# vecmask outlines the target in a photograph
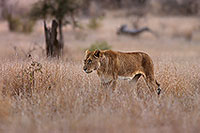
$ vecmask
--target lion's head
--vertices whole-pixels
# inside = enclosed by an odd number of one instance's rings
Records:
[[[96,50],[92,52],[88,50],[86,51],[86,55],[85,57],[83,69],[86,73],[90,73],[94,70],[97,70],[99,68],[100,64],[100,58],[102,55],[101,56],[101,52],[100,50]]]

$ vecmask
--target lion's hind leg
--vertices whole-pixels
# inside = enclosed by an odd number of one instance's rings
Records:
[[[157,90],[157,94],[160,95],[161,91],[160,85],[157,81],[156,79],[155,81],[157,86],[158,86]]]
[[[131,92],[133,92],[133,90],[137,88],[137,82],[142,75],[143,74],[136,74],[129,82],[131,86]]]
[[[161,91],[160,85],[154,78],[150,77],[147,76],[145,79],[145,80],[150,91],[155,94],[156,93],[158,94],[156,95],[160,95]],[[158,90],[155,90],[156,89]],[[156,91],[157,92],[155,92],[155,91]]]
[[[137,76],[136,74],[130,82],[136,84],[138,80],[141,76],[143,74],[137,74]]]

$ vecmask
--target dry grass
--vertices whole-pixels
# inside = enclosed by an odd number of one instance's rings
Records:
[[[14,34],[7,31],[5,22],[0,24],[0,38],[1,42],[0,49],[0,122],[0,132],[12,133],[23,132],[45,133],[78,132],[88,133],[101,132],[109,133],[134,132],[198,132],[200,129],[199,125],[200,121],[200,56],[199,52],[200,48],[198,40],[191,39],[190,42],[178,37],[171,38],[173,34],[183,31],[181,27],[177,32],[173,27],[183,26],[187,23],[191,23],[191,29],[197,26],[199,19],[195,18],[155,18],[148,17],[144,22],[151,28],[160,34],[160,38],[156,38],[147,34],[134,38],[119,36],[115,35],[116,29],[118,25],[128,22],[130,19],[118,17],[114,18],[108,16],[102,22],[102,26],[96,31],[82,31],[84,34],[84,40],[73,36],[80,32],[79,30],[73,31],[69,26],[64,29],[67,54],[60,60],[53,60],[43,59],[44,55],[39,47],[31,53],[35,61],[39,62],[39,66],[32,65],[32,60],[27,60],[24,53],[28,52],[31,46],[36,43],[44,47],[43,28],[42,22],[38,23],[34,33],[28,36],[23,34]],[[137,84],[137,89],[130,92],[132,87],[125,81],[120,81],[117,86],[117,92],[108,96],[107,102],[102,102],[101,96],[106,93],[98,89],[100,83],[96,74],[94,73],[88,75],[82,71],[82,61],[84,54],[83,50],[88,47],[97,40],[104,40],[108,42],[114,50],[131,51],[143,51],[149,53],[153,59],[155,66],[155,74],[162,87],[162,94],[160,98],[152,97],[142,77]],[[192,37],[196,34],[195,38],[198,38],[197,31],[192,33]],[[88,21],[83,21],[83,25],[87,26]],[[146,25],[141,22],[141,26]],[[12,47],[15,46],[17,50]]]
[[[195,132],[199,130],[200,114],[199,110],[200,98],[200,79],[198,62],[192,64],[189,62],[188,64],[178,63],[173,63],[169,60],[160,61],[159,63],[156,63],[156,76],[164,89],[160,98],[153,97],[149,94],[148,89],[143,79],[140,79],[137,89],[130,93],[131,86],[129,86],[125,80],[118,83],[118,92],[110,96],[104,104],[99,97],[102,92],[98,91],[99,85],[99,80],[95,74],[88,75],[83,72],[81,63],[56,61],[40,60],[42,67],[41,72],[35,72],[35,77],[31,80],[29,76],[21,74],[31,65],[31,61],[26,61],[2,62],[0,67],[1,79],[1,91],[3,94],[0,100],[0,113],[1,131],[4,132],[162,132],[160,131],[169,132]],[[26,94],[30,94],[29,88],[31,91],[31,96]],[[32,80],[34,80],[34,85],[33,87]]]

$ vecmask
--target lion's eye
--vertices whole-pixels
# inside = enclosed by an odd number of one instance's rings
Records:
[[[92,63],[92,60],[89,59],[88,62],[89,64]]]

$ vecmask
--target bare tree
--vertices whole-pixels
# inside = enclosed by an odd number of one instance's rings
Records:
[[[45,19],[48,17],[56,18],[54,19],[56,20],[52,23],[57,22],[59,37],[59,47],[61,47],[61,53],[64,47],[63,29],[63,25],[70,22],[70,20],[66,20],[66,16],[69,18],[71,18],[71,21],[74,26],[77,26],[77,21],[76,23],[75,18],[74,16],[76,12],[80,7],[82,4],[82,0],[41,0],[34,4],[34,5],[31,11],[31,16],[36,19]],[[56,35],[57,37],[57,32]],[[54,37],[55,39],[55,34]]]
[[[58,24],[55,19],[54,21],[53,19],[52,24],[52,26],[51,27],[47,27],[46,22],[45,20],[44,23],[44,29],[45,33],[46,45],[46,53],[47,57],[60,57],[62,48],[62,43],[58,41],[57,36],[57,30]]]

